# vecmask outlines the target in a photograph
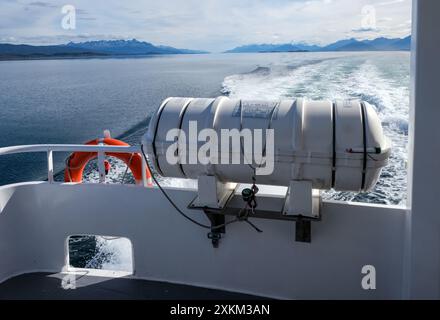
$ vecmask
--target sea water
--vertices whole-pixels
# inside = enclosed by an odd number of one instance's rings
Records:
[[[214,97],[221,95],[247,99],[275,99],[305,97],[309,99],[362,99],[375,106],[384,127],[385,133],[392,141],[392,154],[388,166],[383,170],[379,182],[371,193],[326,192],[323,198],[385,204],[404,205],[406,200],[406,163],[407,159],[410,59],[409,52],[375,52],[371,53],[286,53],[244,54],[178,55],[116,59],[112,58],[96,59],[10,61],[0,61],[0,147],[12,145],[44,143],[81,143],[101,136],[104,129],[109,129],[114,137],[120,138],[131,144],[139,144],[141,136],[147,130],[150,115],[167,96]],[[123,245],[118,245],[118,241],[99,238],[74,238],[72,242],[77,266],[87,266],[119,269],[125,265]],[[0,185],[22,181],[46,179],[46,159],[44,154],[20,154],[0,157]],[[108,179],[109,183],[119,183],[124,176],[126,182],[133,182],[133,178],[121,161],[111,159],[112,169]],[[85,172],[85,181],[98,182],[96,163],[91,161]],[[55,154],[55,169],[60,172],[56,178],[61,180],[67,154]],[[194,185],[194,182],[179,181],[179,183]],[[170,179],[162,179],[165,185],[170,183]]]

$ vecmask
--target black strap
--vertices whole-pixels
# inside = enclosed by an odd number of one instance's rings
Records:
[[[156,122],[156,125],[152,143],[153,151],[155,158],[157,159],[156,146],[156,139],[159,125],[160,121],[163,111],[168,103],[170,101],[167,101],[162,107],[159,111],[158,118]],[[181,117],[179,120],[180,124],[179,125],[179,129],[181,129],[183,118],[187,108],[190,103],[193,99],[191,99],[185,103],[183,113],[182,111]],[[155,163],[156,170],[160,173],[159,174],[163,175],[158,161],[156,160]],[[183,169],[181,164],[179,164],[180,169],[182,173],[185,177],[187,177]],[[177,152],[179,151],[177,148]]]
[[[363,133],[363,161],[362,174],[361,190],[362,192],[365,188],[367,163],[367,155],[368,157],[367,150],[367,146],[366,125],[366,116],[365,105],[362,101],[360,104],[361,108],[362,127]]]
[[[157,161],[157,157],[156,140],[158,129],[162,113],[166,106],[169,101],[167,101],[162,107],[159,111],[157,118],[156,125],[153,138],[152,145],[153,152],[155,160],[155,168],[157,172],[161,175],[163,175],[159,163],[159,161]],[[150,123],[151,125],[151,120]]]
[[[332,136],[333,136],[332,141],[332,178],[331,187],[334,188],[335,186],[336,165],[336,105],[334,102],[332,105],[332,118],[333,126],[332,131],[333,129]]]

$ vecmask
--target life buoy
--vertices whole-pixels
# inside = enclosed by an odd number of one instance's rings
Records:
[[[83,178],[83,172],[88,162],[97,157],[97,152],[73,152],[67,160],[64,175],[65,182],[76,182],[81,183]],[[105,155],[115,157],[123,161],[130,169],[138,185],[142,183],[142,156],[138,153],[115,153],[107,152]],[[129,144],[119,140],[111,138],[105,138],[101,139],[94,139],[84,144],[89,145],[97,145],[101,143],[106,145],[119,146],[129,146]],[[146,167],[146,176],[148,185],[152,185],[152,180],[150,171]]]

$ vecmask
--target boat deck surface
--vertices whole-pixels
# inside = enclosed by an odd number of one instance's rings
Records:
[[[0,284],[0,299],[35,299],[39,300],[50,299],[116,299],[171,300],[187,300],[197,299],[204,300],[223,299],[227,300],[262,299],[261,297],[219,290],[155,281],[141,280],[122,277],[123,278],[111,278],[99,276],[81,275],[73,275],[76,289],[67,289],[63,288],[63,282],[66,282],[65,274],[55,273],[31,273],[14,277]]]

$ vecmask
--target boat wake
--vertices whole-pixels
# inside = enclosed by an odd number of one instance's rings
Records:
[[[389,56],[384,57],[367,55],[313,61],[298,65],[281,64],[268,66],[260,66],[253,71],[248,73],[232,75],[224,79],[222,90],[224,94],[234,98],[251,99],[265,99],[274,100],[284,98],[292,98],[305,97],[311,100],[360,99],[368,102],[375,107],[382,121],[386,135],[391,139],[393,149],[389,164],[382,172],[381,179],[372,192],[359,194],[347,192],[325,192],[324,198],[328,199],[398,205],[404,203],[406,199],[406,168],[408,132],[409,86],[409,64],[408,55]]]
[[[386,134],[392,142],[392,154],[388,165],[382,172],[380,180],[372,192],[358,194],[350,192],[339,192],[329,191],[324,193],[324,198],[329,199],[349,201],[399,205],[406,201],[406,171],[408,131],[409,89],[409,65],[408,54],[393,56],[353,56],[341,58],[321,59],[300,62],[275,64],[267,66],[260,66],[250,72],[232,75],[225,78],[222,85],[222,93],[233,98],[275,100],[273,99],[306,97],[311,100],[358,99],[366,101],[375,107],[380,117]],[[118,159],[110,158],[111,171],[107,178],[107,183],[134,183],[133,176],[124,163]],[[132,144],[138,144],[148,125],[149,118],[133,128],[117,138]],[[99,177],[96,161],[92,161],[85,170],[85,182],[99,182]],[[178,179],[160,178],[164,186],[195,187],[197,182]]]

